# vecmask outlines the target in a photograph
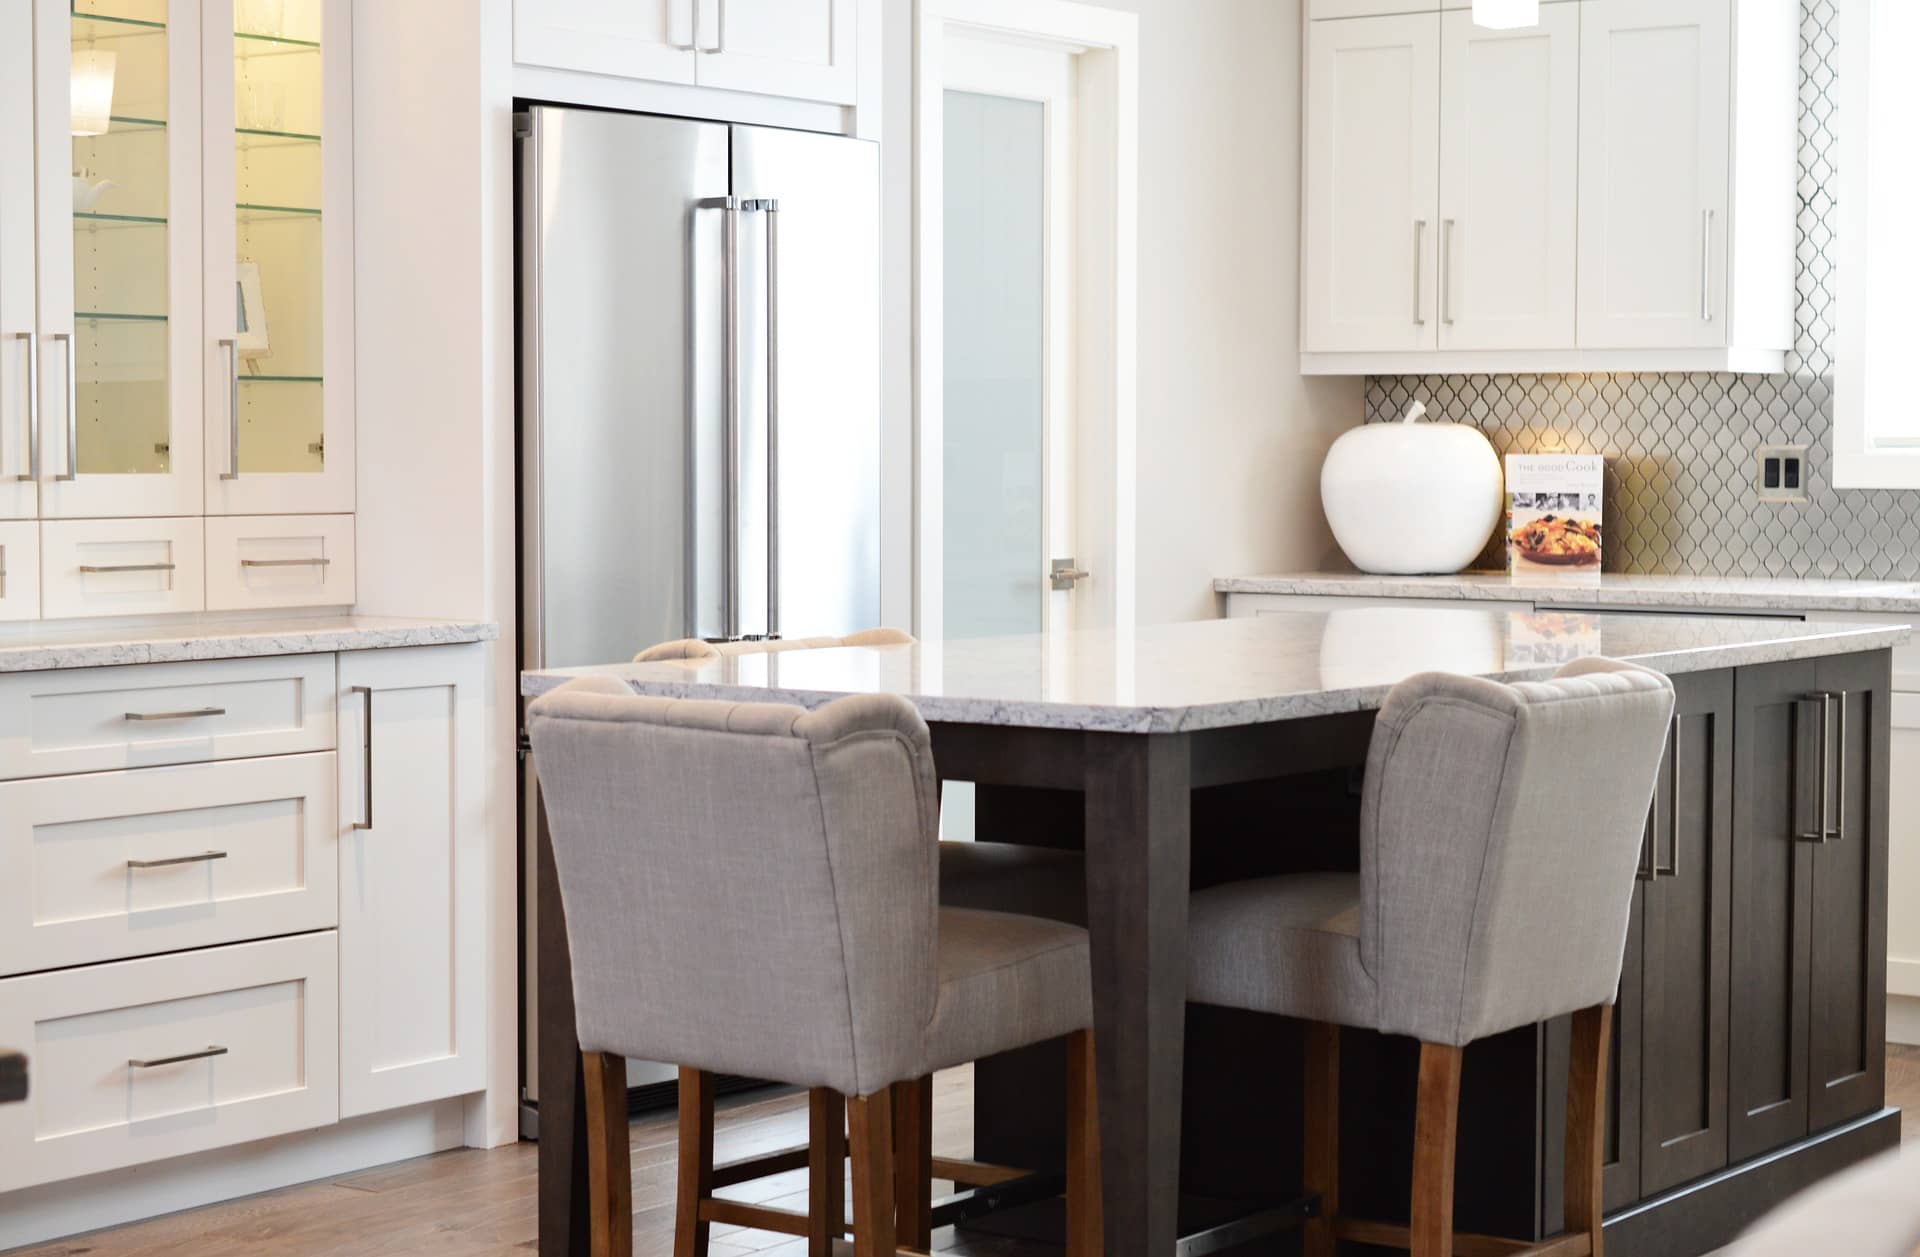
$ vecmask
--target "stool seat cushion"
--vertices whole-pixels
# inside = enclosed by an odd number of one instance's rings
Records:
[[[1357,873],[1323,872],[1261,878],[1224,884],[1194,894],[1190,905],[1188,989],[1189,1000],[1359,1027],[1373,1024],[1377,1014],[1378,987],[1360,961],[1360,879]]]
[[[1005,843],[945,841],[939,847],[941,905],[1027,914],[1079,925],[1086,923],[1085,864],[1081,853]]]
[[[1078,926],[1018,914],[949,907],[939,909],[937,968],[938,996],[926,1039],[930,1068],[944,1068],[1060,1036],[1092,1026],[1088,932]]]

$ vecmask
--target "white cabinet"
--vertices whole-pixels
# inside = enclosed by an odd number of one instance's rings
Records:
[[[1580,65],[1580,5],[1543,5],[1537,27],[1495,32],[1474,25],[1470,12],[1447,12],[1442,19],[1440,182],[1440,348],[1454,350],[1481,350],[1570,345],[1574,343]]]
[[[356,566],[354,517],[345,515],[281,516],[246,516],[206,519],[206,606],[211,611],[269,608],[349,606],[354,602]]]
[[[39,615],[40,603],[39,558],[39,525],[29,521],[0,521],[0,621],[32,620]]]
[[[1608,0],[1583,6],[1581,37],[1581,141],[1580,345],[1587,348],[1706,347],[1726,344],[1726,268],[1729,215],[1731,34],[1729,0]]]
[[[1306,351],[1429,350],[1436,346],[1438,176],[1440,16],[1436,14],[1377,17],[1313,23],[1309,39],[1311,98],[1307,124],[1304,274]]]
[[[172,518],[47,520],[41,526],[41,608],[47,619],[143,615],[201,611],[205,597],[203,520],[197,516]]]
[[[33,519],[38,513],[37,479],[32,472],[29,408],[36,339],[35,292],[34,135],[33,7],[18,2],[0,7],[0,519]],[[0,618],[10,618],[8,596],[0,593]]]
[[[847,105],[856,100],[857,23],[863,6],[878,20],[878,7],[858,0],[514,0],[514,58],[521,64]]]
[[[341,1116],[346,1117],[478,1090],[485,1084],[485,905],[483,892],[487,834],[482,740],[482,648],[451,646],[341,655],[338,699],[341,983],[349,993],[341,1018]]]
[[[1546,0],[1537,25],[1513,31],[1482,30],[1456,0],[1314,0],[1308,25],[1302,249],[1302,370],[1310,374],[1638,371],[1781,371],[1793,339],[1798,9],[1766,0]]]

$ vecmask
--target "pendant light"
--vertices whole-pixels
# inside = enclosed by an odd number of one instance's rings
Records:
[[[1488,29],[1503,30],[1539,25],[1540,15],[1539,10],[1540,0],[1473,0],[1472,17],[1475,25]]]
[[[75,136],[96,136],[109,132],[113,94],[116,56],[115,52],[86,49],[74,49],[71,54],[71,133]]]

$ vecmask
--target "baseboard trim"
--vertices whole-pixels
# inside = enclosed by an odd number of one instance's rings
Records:
[[[328,1178],[465,1145],[464,1101],[458,1098],[345,1121],[313,1131],[253,1142],[0,1195],[0,1250],[41,1243],[324,1178]]]
[[[1887,1000],[1886,1023],[1886,1038],[1891,1043],[1907,1045],[1920,1045],[1920,997],[1904,995],[1890,995]]]

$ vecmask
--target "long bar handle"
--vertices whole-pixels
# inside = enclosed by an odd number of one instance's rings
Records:
[[[363,701],[363,819],[350,825],[351,830],[369,830],[373,828],[373,689],[368,686],[351,686],[350,692],[360,695]]]
[[[157,562],[155,563],[107,565],[79,565],[77,571],[88,574],[138,572],[170,572],[176,570],[176,564],[169,562]],[[58,477],[63,480],[72,477]]]
[[[682,51],[698,51],[698,29],[700,0],[688,0],[687,9],[689,20],[689,40],[684,43],[672,40],[669,34],[668,41],[672,48]],[[670,23],[672,18],[668,15],[662,19]]]
[[[58,481],[72,481],[77,479],[77,360],[74,334],[67,332],[51,333],[52,339],[64,342],[66,377],[65,407],[66,451],[67,471],[54,477]]]
[[[1818,703],[1820,707],[1820,719],[1817,742],[1818,752],[1814,788],[1814,825],[1812,831],[1798,831],[1795,836],[1800,841],[1825,844],[1828,840],[1827,816],[1829,812],[1830,784],[1828,753],[1831,739],[1831,693],[1819,692],[1804,695],[1801,701]]]
[[[1837,702],[1838,712],[1833,760],[1833,810],[1834,824],[1831,830],[1826,828],[1824,812],[1822,819],[1823,840],[1844,841],[1845,835],[1847,800],[1847,767],[1849,696],[1848,691],[1842,690],[1830,695]]]
[[[1416,326],[1425,326],[1427,322],[1424,316],[1423,289],[1422,277],[1424,253],[1424,243],[1429,221],[1423,218],[1415,221],[1413,265],[1413,320]]]
[[[126,866],[130,869],[152,869],[215,861],[228,858],[227,851],[210,850],[197,854],[150,860],[127,859]]]
[[[307,566],[329,566],[332,559],[324,557],[313,557],[309,558],[293,558],[262,560],[256,559],[241,559],[238,564],[243,568],[273,568]]]
[[[159,1058],[145,1059],[128,1059],[128,1067],[135,1069],[149,1069],[226,1055],[230,1051],[226,1046],[211,1045],[203,1050]]]
[[[227,350],[228,375],[229,433],[228,469],[220,474],[220,479],[224,481],[240,479],[240,417],[239,394],[239,364],[238,343],[236,338],[221,338],[218,343]]]
[[[700,49],[701,52],[712,54],[725,54],[726,14],[726,0],[717,0],[716,42],[713,46]],[[698,34],[696,26],[695,35],[697,39]]]
[[[1657,840],[1657,783],[1654,796],[1650,801],[1643,825],[1643,841],[1636,872],[1636,879],[1643,882],[1653,882],[1658,880],[1659,872],[1655,851]]]
[[[779,615],[779,583],[780,561],[779,530],[779,314],[778,286],[779,266],[779,202],[776,198],[745,201],[742,209],[766,215],[767,376],[766,383],[767,413],[767,638],[776,639],[780,636]]]
[[[197,709],[147,713],[129,711],[124,713],[124,720],[130,722],[155,722],[218,717],[227,714],[227,709],[220,707],[206,707]]]
[[[1449,326],[1454,325],[1453,300],[1456,220],[1452,218],[1443,219],[1443,230],[1441,244],[1441,286],[1442,322]]]
[[[1711,299],[1712,247],[1715,211],[1709,208],[1702,211],[1701,294],[1701,317],[1704,322],[1712,322],[1714,318]]]
[[[1670,863],[1664,867],[1659,866],[1656,847],[1654,855],[1654,877],[1677,877],[1679,873],[1680,827],[1680,799],[1683,776],[1681,741],[1681,717],[1676,712],[1671,721],[1669,733],[1671,745],[1668,812],[1669,837],[1671,854]]]
[[[40,371],[38,337],[33,331],[15,333],[15,339],[26,342],[27,354],[27,389],[28,451],[28,472],[13,476],[17,482],[36,482],[40,475]],[[0,457],[4,448],[0,447]]]

